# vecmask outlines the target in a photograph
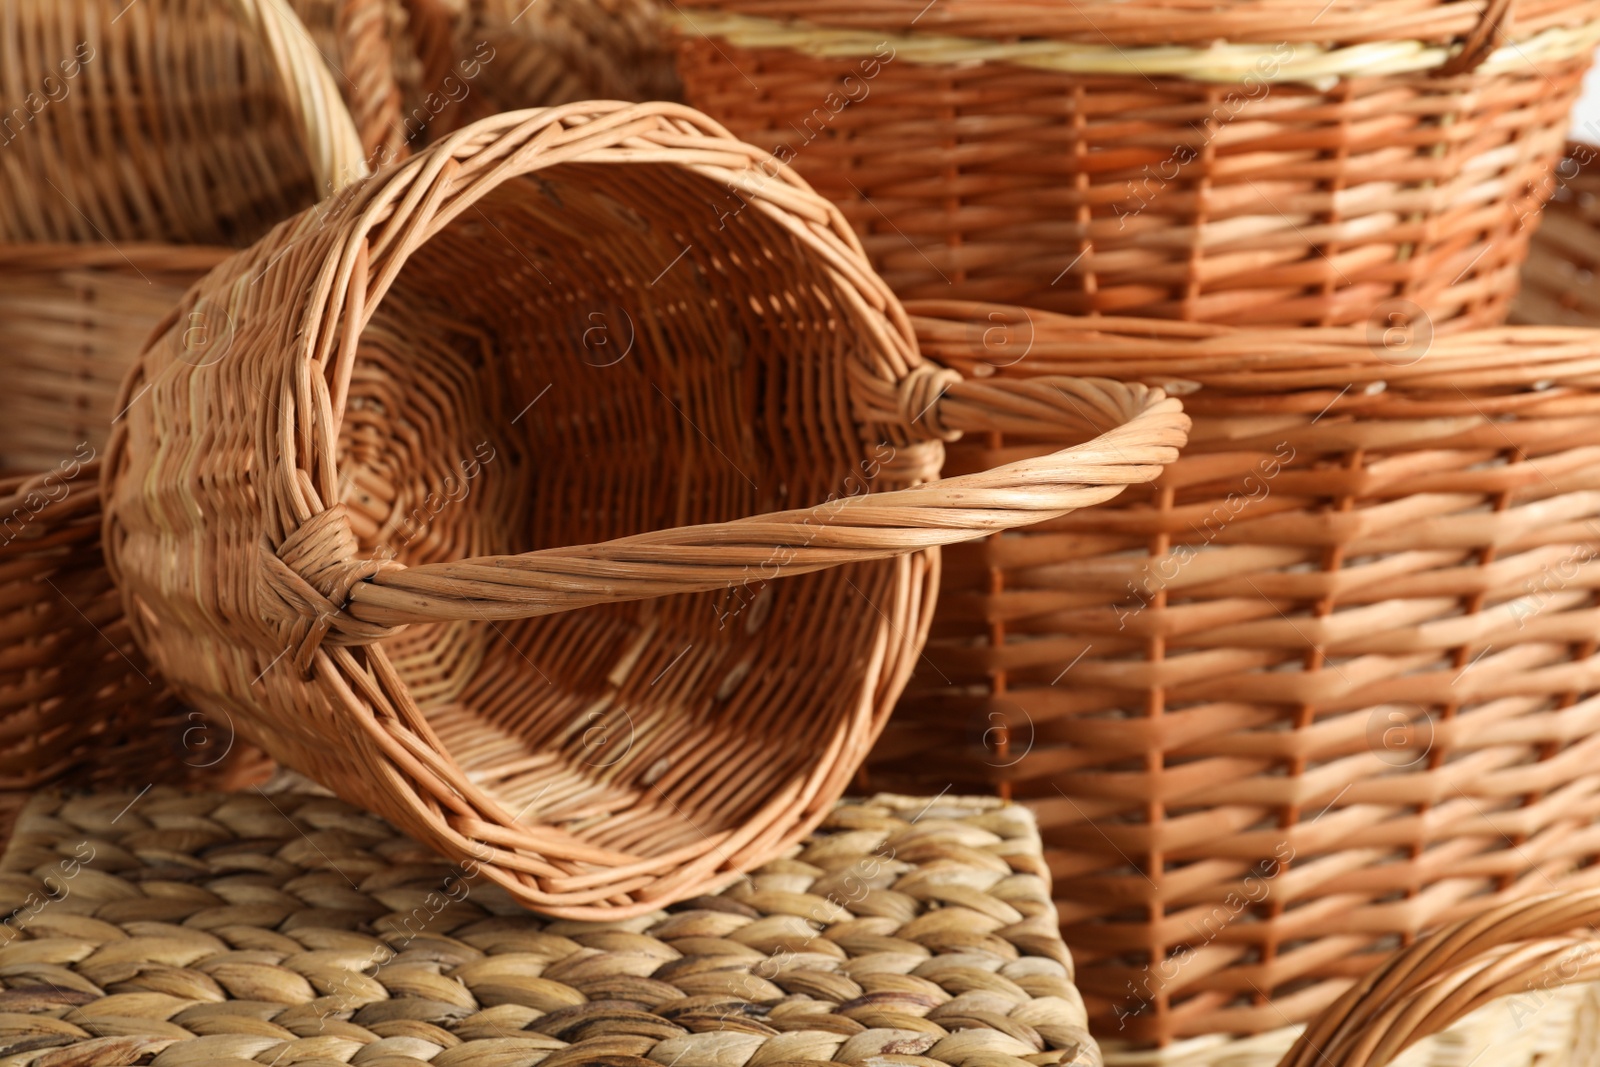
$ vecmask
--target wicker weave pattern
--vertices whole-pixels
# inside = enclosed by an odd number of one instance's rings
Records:
[[[1383,1067],[1420,1039],[1439,1032],[1470,1011],[1498,1008],[1508,1017],[1525,1017],[1574,983],[1591,983],[1600,977],[1600,947],[1595,938],[1595,923],[1600,920],[1600,893],[1589,891],[1542,895],[1538,899],[1511,903],[1464,920],[1399,954],[1374,971],[1316,1020],[1283,1063],[1283,1067]],[[1585,1047],[1575,1050],[1553,1049],[1536,1067],[1595,1062],[1593,1034]],[[1480,1045],[1478,1055],[1499,1053],[1497,1048]]]
[[[493,845],[486,872],[526,902],[571,917],[639,913],[729,879],[805,834],[842,790],[897,697],[928,623],[938,547],[1107,500],[1172,459],[1187,427],[1177,402],[1145,387],[1086,381],[969,384],[919,357],[903,311],[863,261],[844,220],[790,172],[678,105],[593,104],[504,115],[468,129],[280,229],[193,289],[179,313],[223,314],[237,329],[232,355],[204,368],[187,360],[174,330],[151,342],[123,394],[150,393],[118,423],[107,455],[108,554],[143,645],[186,698],[231,715],[275,756],[456,858]],[[945,439],[970,428],[1033,431],[1070,424],[1088,443],[946,486],[914,485],[938,474]]]
[[[0,875],[5,905],[23,909],[15,933],[0,950],[8,1014],[0,1022],[0,1051],[42,1066],[129,1063],[405,1064],[571,1067],[590,1065],[773,1067],[800,1062],[872,1064],[1098,1065],[1065,949],[1056,934],[1036,833],[1025,811],[978,802],[881,799],[836,808],[813,837],[719,896],[605,926],[536,919],[466,868],[452,868],[378,821],[330,799],[302,796],[153,794],[39,799],[23,813]],[[30,911],[52,886],[65,897]]]
[[[1196,423],[1187,452],[1159,481],[1111,506],[948,552],[941,601],[926,659],[871,763],[876,786],[988,788],[1026,799],[1041,821],[1067,940],[1080,954],[1080,982],[1103,1035],[1138,1041],[1274,1030],[1319,1011],[1387,947],[1500,898],[1595,882],[1600,784],[1593,771],[1600,662],[1594,651],[1596,555],[1600,548],[1598,333],[1561,329],[1487,330],[1389,350],[1360,331],[1231,332],[1227,328],[1111,319],[1092,323],[1011,309],[913,304],[924,351],[942,361],[1003,376],[1110,371],[1183,390]],[[947,469],[956,473],[1039,453],[1048,443],[1009,435],[952,444]]]
[[[421,68],[408,31],[406,10],[400,0],[289,0],[327,63],[347,104],[368,161],[379,165],[408,156],[412,146],[402,114],[406,88],[413,89],[421,81]]]
[[[425,57],[424,95],[411,110],[435,138],[500,111],[596,100],[641,101],[680,100],[682,93],[665,36],[661,0],[541,0],[533,4],[511,0],[410,0],[419,50]]]
[[[1,117],[0,238],[59,238],[80,243],[0,243],[0,349],[6,381],[0,396],[0,468],[9,473],[0,493],[0,789],[24,789],[42,782],[119,783],[133,776],[223,784],[248,780],[263,769],[261,755],[236,739],[227,720],[178,710],[163,682],[134,645],[100,551],[99,463],[113,418],[127,406],[116,395],[134,357],[157,326],[174,324],[186,357],[200,364],[219,357],[232,340],[227,317],[173,316],[182,292],[227,254],[216,248],[146,243],[145,238],[246,240],[281,215],[313,203],[323,182],[346,181],[362,174],[361,144],[304,30],[281,0],[197,4],[162,0],[131,5],[77,1],[10,5],[0,23],[0,81],[24,109]]]
[[[245,245],[278,221],[364,171],[360,143],[324,62],[284,0],[139,0],[53,0],[13,6],[0,22],[0,51],[11,58],[0,71],[4,99],[24,104],[4,117],[5,165],[0,168],[0,241],[159,241]]]
[[[1404,298],[1444,325],[1502,322],[1532,228],[1600,22],[1597,3],[1479,5],[1469,25],[1463,4],[1411,5],[1390,24],[1369,9],[1362,32],[1336,38],[1354,12],[1336,4],[1312,26],[1316,5],[1033,4],[990,6],[983,25],[940,3],[902,39],[914,10],[893,2],[840,11],[835,5],[701,0],[680,6],[679,63],[689,100],[742,137],[787,159],[847,213],[878,269],[902,298],[1001,300],[1050,310],[1267,325],[1338,325],[1363,322],[1387,298]],[[1191,27],[1220,21],[1229,29],[1190,42]],[[1301,24],[1267,37],[1259,24],[1282,28],[1298,16]]]

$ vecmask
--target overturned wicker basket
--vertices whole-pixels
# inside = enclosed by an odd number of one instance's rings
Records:
[[[151,341],[123,392],[149,395],[116,424],[107,459],[107,554],[141,643],[185,698],[229,714],[270,753],[455,859],[471,860],[523,902],[564,917],[625,917],[701,891],[773,856],[818,823],[876,737],[920,648],[935,591],[938,546],[1072,511],[1155,476],[1184,438],[1180,405],[1145,387],[1063,379],[976,386],[920,358],[901,307],[867,266],[843,218],[786,169],[680,105],[589,104],[500,116],[472,126],[280,228],[192,290],[178,314],[225,314],[237,327],[232,352],[204,368],[185,360],[176,329]],[[950,483],[916,485],[939,472],[945,439],[967,429],[1039,431],[1073,425],[1089,443]],[[747,197],[737,214],[710,209],[732,189]]]
[[[1600,34],[1597,0],[1329,0],[1229,0],[939,1],[681,0],[673,9],[687,99],[748,141],[777,152],[844,209],[883,276],[901,297],[1004,301],[1054,310],[1269,325],[1341,325],[1395,312],[1486,326],[1503,320],[1549,169],[1557,162],[1568,114]]]
[[[1321,1010],[1393,945],[1502,899],[1599,882],[1600,669],[1594,600],[1600,570],[1600,331],[1508,328],[1431,338],[1355,330],[1251,331],[1149,320],[1073,319],[1015,308],[931,303],[909,305],[924,354],[990,382],[1057,374],[1112,374],[1182,392],[1195,424],[1185,454],[1155,482],[1103,507],[947,551],[942,596],[921,668],[868,765],[872,788],[992,790],[1024,800],[1039,816],[1063,925],[1099,1035],[1113,1046],[1273,1031]],[[1057,446],[1049,439],[1005,434],[951,444],[947,474],[1025,460]]]
[[[362,162],[353,126],[304,31],[280,2],[189,5],[174,0],[147,0],[136,7],[90,1],[30,6],[25,17],[0,21],[0,41],[28,44],[8,72],[44,87],[48,101],[21,126],[5,128],[7,159],[27,162],[0,170],[0,228],[7,237],[83,238],[85,243],[0,243],[0,472],[0,726],[0,790],[27,789],[42,783],[234,781],[259,769],[225,719],[181,710],[134,644],[100,551],[99,455],[122,408],[116,394],[135,356],[193,283],[228,255],[228,250],[149,241],[252,235],[277,207],[303,209],[320,188],[358,175],[336,169]],[[232,340],[226,319],[190,316],[177,325],[186,358],[201,364],[221,357]],[[107,122],[97,109],[106,100],[165,100],[141,122]],[[75,65],[57,65],[45,43],[76,40]],[[191,17],[178,38],[164,19]],[[253,173],[250,162],[272,163]]]

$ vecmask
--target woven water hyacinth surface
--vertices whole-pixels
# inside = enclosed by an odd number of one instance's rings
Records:
[[[0,866],[0,904],[9,915],[0,943],[0,1065],[338,1064],[503,1067],[772,1067],[792,1063],[971,1065],[1099,1064],[1056,921],[1032,815],[992,800],[885,798],[841,804],[809,840],[725,891],[631,920],[603,924],[546,920],[523,910],[467,864],[451,867],[387,825],[332,798],[302,794],[41,795],[28,803]]]

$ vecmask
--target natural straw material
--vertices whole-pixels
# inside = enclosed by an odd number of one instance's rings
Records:
[[[687,99],[742,137],[788,160],[846,212],[883,277],[901,297],[996,300],[1060,311],[1268,325],[1323,326],[1365,322],[1382,300],[1399,299],[1437,323],[1490,324],[1502,322],[1580,81],[1600,37],[1600,0],[1305,2],[1298,0],[1088,0],[1084,3],[891,0],[851,3],[780,0],[681,0],[673,17]]]
[[[682,92],[666,40],[660,0],[409,0],[419,52],[425,57],[425,93],[412,108],[411,121],[423,119],[434,138],[499,111],[595,100],[645,101],[681,99]]]
[[[355,122],[365,156],[374,167],[408,156],[413,146],[402,117],[407,89],[414,92],[421,79],[421,69],[408,28],[406,10],[401,0],[289,0],[292,7],[323,56]]]
[[[1062,515],[1156,476],[1185,438],[1179,403],[1143,386],[1072,379],[974,384],[920,357],[902,308],[868,268],[843,218],[786,169],[683,106],[599,103],[504,115],[473,126],[280,228],[192,289],[178,313],[223,316],[236,327],[230,354],[204,368],[186,360],[175,328],[153,340],[123,388],[124,400],[149,392],[114,428],[107,470],[107,553],[141,643],[186,699],[230,715],[273,755],[457,860],[484,852],[485,874],[528,904],[565,917],[630,916],[724,883],[796,841],[825,814],[877,734],[915,659],[932,609],[939,546]],[[1087,444],[934,486],[948,440],[966,431],[1059,429]]]
[[[1185,454],[1157,481],[1105,506],[947,552],[942,594],[925,660],[868,766],[873,787],[989,789],[1024,800],[1039,815],[1066,939],[1079,955],[1081,984],[1101,1035],[1140,1044],[1269,1031],[1310,1018],[1393,946],[1501,899],[1599,882],[1600,670],[1593,591],[1600,579],[1600,331],[1511,327],[1444,337],[1360,330],[1254,331],[1146,320],[1081,320],[992,306],[911,304],[923,353],[989,381],[1057,374],[1112,374],[1181,391],[1195,424]],[[1057,447],[1050,439],[1007,433],[950,445],[949,474],[1022,460]]]
[[[1510,315],[1513,322],[1552,325],[1600,326],[1600,147],[1576,142],[1568,144],[1566,155],[1549,181],[1555,193],[1546,209],[1548,221],[1533,238],[1522,276],[1521,290]]]
[[[0,903],[19,910],[0,958],[7,1013],[0,1017],[0,1056],[20,1066],[152,1063],[167,1067],[229,1063],[465,1067],[779,1067],[795,1063],[1099,1067],[1066,949],[1057,936],[1034,825],[1024,810],[981,800],[880,797],[834,808],[815,834],[719,895],[606,925],[540,920],[467,866],[452,867],[378,820],[333,800],[307,795],[175,795],[158,789],[145,796],[40,797],[23,813],[0,874]]]
[[[365,171],[359,139],[322,58],[284,0],[54,0],[10,6],[0,25],[0,81],[10,110],[0,118],[4,165],[0,170],[0,241],[149,241],[243,245],[283,218]]]

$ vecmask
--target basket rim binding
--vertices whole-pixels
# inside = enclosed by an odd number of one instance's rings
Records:
[[[1090,0],[1069,4],[1058,0],[1014,0],[998,8],[989,0],[942,0],[935,6],[920,0],[817,0],[804,6],[805,23],[859,31],[928,34],[973,39],[1056,41],[1202,51],[1222,43],[1278,44],[1287,41],[1317,41],[1340,45],[1417,41],[1444,46],[1470,38],[1537,33],[1556,26],[1576,26],[1591,19],[1597,6],[1594,0],[1357,0]],[[799,21],[794,0],[682,0],[677,10],[730,12],[773,21]]]
[[[663,870],[678,882],[723,869],[725,857],[697,845],[695,857],[634,855],[593,846],[562,829],[521,825],[503,803],[467,779],[450,754],[405,723],[421,717],[377,643],[413,622],[523,618],[591,605],[728,587],[730,566],[754,552],[781,553],[783,575],[916,552],[1050,517],[1116,495],[1123,486],[1155,477],[1181,444],[1188,424],[1177,401],[1147,387],[1104,381],[971,384],[921,358],[904,312],[882,281],[865,269],[858,241],[839,212],[766,152],[734,141],[722,127],[681,104],[597,102],[499,115],[457,132],[414,158],[341,194],[320,218],[307,211],[222,270],[255,271],[279,245],[303,244],[300,269],[317,278],[312,290],[287,292],[299,330],[263,374],[280,399],[255,480],[261,500],[247,521],[262,528],[261,589],[262,663],[282,653],[285,635],[302,675],[342,671],[370,701],[378,689],[402,711],[380,723],[351,704],[356,722],[412,783],[411,808],[452,851],[488,853],[508,869],[484,868],[522,900],[574,917],[639,913],[659,904],[650,898],[601,909],[598,903],[643,890]],[[336,442],[360,334],[410,254],[511,178],[555,164],[577,162],[669,162],[729,185],[792,233],[839,277],[841,294],[874,332],[850,373],[857,421],[895,440],[936,441],[973,426],[1034,430],[1071,419],[1103,432],[1086,444],[974,477],[707,526],[675,528],[594,545],[407,568],[394,561],[355,559],[355,540],[339,500]],[[122,572],[117,494],[155,491],[119,483],[130,464],[128,421],[114,428],[105,466],[107,555],[143,644],[152,646]],[[770,798],[742,839],[753,839],[793,805]],[[123,385],[121,403],[147,386],[151,345]],[[551,853],[611,867],[601,873],[549,869]],[[163,389],[196,370],[169,366]],[[176,316],[217,294],[196,290]],[[378,735],[407,730],[408,742]],[[351,657],[364,648],[367,667]]]
[[[1079,41],[1067,27],[1053,33],[1048,24],[1017,29],[1014,35],[996,31],[992,21],[964,35],[937,32],[959,19],[929,19],[928,27],[902,26],[890,19],[865,26],[839,12],[835,22],[812,21],[819,16],[808,9],[808,19],[742,13],[740,0],[685,0],[694,13],[678,9],[665,16],[680,34],[721,38],[739,47],[784,49],[823,59],[877,55],[888,46],[895,61],[934,66],[998,63],[1070,74],[1169,77],[1226,84],[1248,80],[1330,86],[1342,78],[1425,73],[1447,74],[1513,72],[1544,61],[1562,61],[1591,53],[1600,42],[1600,4],[1582,0],[1582,17],[1525,19],[1508,26],[1510,3],[1505,0],[1483,6],[1478,20],[1465,30],[1431,35],[1374,36],[1370,33],[1332,44],[1309,40],[1312,25],[1297,26],[1281,40],[1265,39],[1241,26],[1233,34],[1156,44],[1136,40],[1119,44],[1113,28]],[[1454,28],[1460,19],[1440,17],[1441,26]],[[1090,5],[1114,11],[1126,5]]]

